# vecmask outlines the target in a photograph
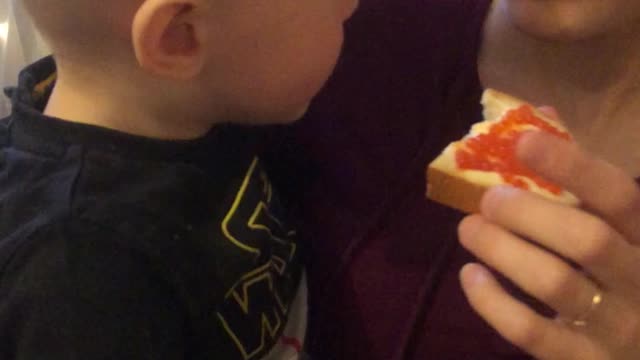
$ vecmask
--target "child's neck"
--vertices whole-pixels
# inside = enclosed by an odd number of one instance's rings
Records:
[[[197,138],[204,135],[210,128],[211,124],[189,121],[195,117],[180,111],[182,107],[169,108],[168,104],[158,104],[159,97],[152,91],[144,91],[134,78],[125,86],[118,86],[117,80],[100,78],[100,76],[64,72],[64,67],[58,66],[58,72],[57,81],[45,110],[43,114],[69,121],[103,127],[135,135],[158,139],[175,140],[184,140]]]

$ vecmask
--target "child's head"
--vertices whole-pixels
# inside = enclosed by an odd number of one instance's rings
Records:
[[[148,106],[160,116],[167,114],[197,117],[206,116],[209,121],[250,121],[256,123],[291,121],[299,117],[331,73],[342,44],[342,25],[354,10],[357,0],[67,0],[23,0],[34,21],[51,47],[59,67],[59,83],[77,76],[114,90],[119,102],[134,99],[139,106]]]

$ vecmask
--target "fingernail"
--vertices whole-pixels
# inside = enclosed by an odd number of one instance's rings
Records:
[[[466,265],[462,268],[460,277],[462,282],[464,286],[468,288],[476,286],[483,284],[487,282],[489,278],[489,274],[487,270],[481,265],[472,263]]]
[[[537,132],[533,131],[525,131],[521,136],[517,143],[516,150],[516,156],[518,160],[522,161],[535,156],[540,154],[540,152],[537,146],[535,146]]]
[[[483,197],[481,204],[481,213],[488,217],[492,219],[492,215],[495,214],[496,210],[504,200],[517,194],[520,190],[511,186],[499,185],[501,186],[496,186],[488,190]]]
[[[522,136],[518,142],[516,149],[516,157],[526,166],[530,168],[545,162],[554,146],[555,137],[540,131],[530,131],[522,135]]]
[[[463,219],[459,225],[458,229],[458,233],[460,241],[463,245],[467,244],[472,241],[473,241],[482,221],[480,217],[475,215],[473,216],[469,216]]]

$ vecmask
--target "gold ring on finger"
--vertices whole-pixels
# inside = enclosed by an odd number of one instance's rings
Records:
[[[603,300],[603,293],[599,291],[594,294],[592,298],[591,303],[589,307],[582,315],[577,317],[573,320],[572,320],[571,324],[578,327],[585,327],[588,323],[589,319],[593,313],[601,304]]]

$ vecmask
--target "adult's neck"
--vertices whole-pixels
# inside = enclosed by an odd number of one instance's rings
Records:
[[[555,42],[533,37],[514,27],[499,8],[494,7],[487,20],[478,66],[480,79],[485,87],[493,87],[523,98],[537,105],[551,105],[555,107],[577,141],[591,152],[618,166],[633,176],[640,176],[640,89],[640,30],[633,35],[617,34],[570,42]]]
[[[135,135],[166,140],[182,140],[193,139],[204,135],[212,127],[210,123],[192,121],[197,117],[180,112],[185,105],[172,107],[169,103],[162,103],[161,96],[167,92],[160,91],[161,85],[146,85],[134,75],[128,76],[112,76],[99,69],[85,71],[81,66],[57,63],[57,80],[44,113],[46,115],[69,121],[107,128]],[[129,79],[125,85],[122,79]]]
[[[618,112],[640,101],[640,31],[633,33],[614,33],[582,40],[570,41],[552,41],[534,37],[521,31],[512,24],[503,10],[494,6],[487,20],[479,65],[480,76],[485,86],[496,87],[523,97],[535,103],[555,106],[569,125],[577,128],[585,126],[591,127],[618,117]]]

